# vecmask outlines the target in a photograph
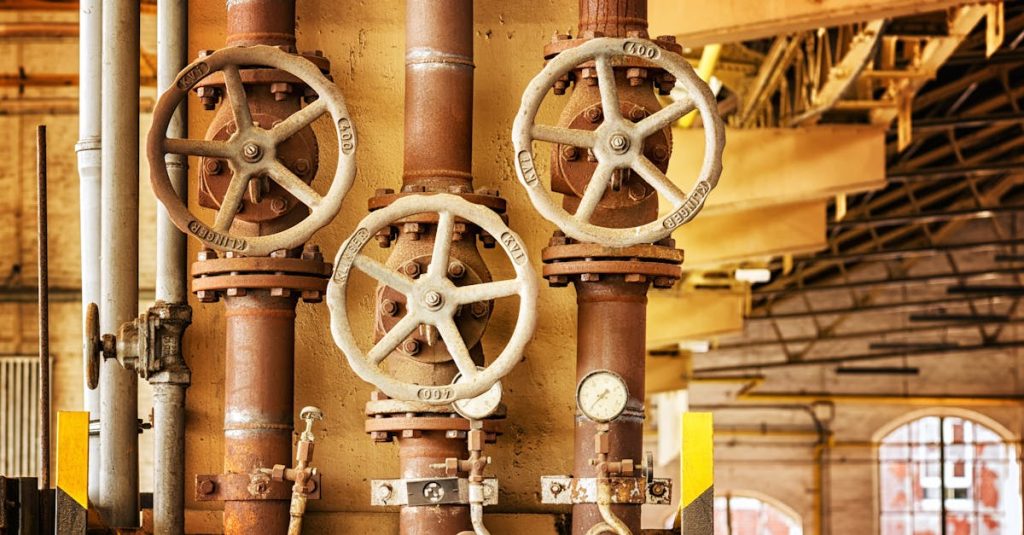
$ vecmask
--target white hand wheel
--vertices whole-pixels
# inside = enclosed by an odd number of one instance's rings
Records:
[[[153,190],[174,223],[181,231],[194,236],[213,249],[238,252],[251,256],[265,256],[276,250],[298,247],[334,218],[354,180],[356,139],[355,132],[340,89],[323,75],[312,62],[269,45],[221,49],[191,64],[180,73],[173,84],[160,98],[153,112],[153,123],[146,143]],[[237,131],[226,141],[167,138],[166,132],[173,113],[199,81],[218,71],[222,73]],[[267,66],[282,70],[298,78],[318,95],[317,99],[272,128],[266,129],[254,125],[239,71],[240,66]],[[165,159],[166,154],[220,158],[229,162],[233,175],[211,228],[195,217],[177,195],[169,179]],[[326,113],[330,114],[338,142],[338,162],[334,177],[327,194],[321,195],[278,160],[276,154],[277,146]],[[251,179],[267,176],[310,209],[309,215],[296,225],[274,234],[262,236],[235,236],[230,231]]]
[[[715,96],[682,56],[662,49],[652,42],[641,39],[599,38],[560,53],[533,79],[524,93],[521,106],[514,123],[512,137],[516,156],[515,163],[518,176],[538,211],[572,238],[613,247],[622,247],[655,242],[670,235],[674,229],[695,217],[702,207],[707,196],[716,185],[722,171],[721,160],[725,142],[724,126],[718,113]],[[700,111],[705,131],[705,152],[702,167],[696,183],[688,195],[683,192],[643,154],[644,140],[695,109]],[[541,104],[553,84],[564,75],[592,60],[596,69],[604,119],[595,131],[582,130],[536,124],[536,117]],[[689,97],[676,102],[636,123],[622,117],[613,68],[620,56],[635,56],[674,75]],[[610,228],[589,223],[617,169],[631,169],[672,204],[673,211],[657,221],[633,228]],[[532,145],[535,140],[591,150],[598,161],[597,168],[584,193],[575,214],[570,214],[552,197],[536,170]]]
[[[536,321],[537,279],[520,238],[505,225],[493,211],[449,194],[406,196],[364,218],[357,229],[342,246],[335,259],[335,270],[327,290],[327,301],[331,315],[331,329],[335,341],[358,376],[394,399],[440,405],[475,397],[483,393],[508,373],[519,361],[533,333]],[[378,232],[409,216],[426,213],[438,213],[437,232],[429,266],[425,274],[414,280],[359,252]],[[353,267],[406,296],[407,313],[367,353],[356,342],[348,315],[346,290]],[[462,377],[456,384],[436,386],[419,385],[394,379],[382,369],[382,362],[421,324],[432,325],[437,329]],[[495,237],[510,260],[517,278],[458,287],[448,278],[447,271],[456,218],[474,224]],[[519,297],[518,319],[507,345],[490,364],[480,369],[473,360],[453,317],[459,307],[515,295]]]

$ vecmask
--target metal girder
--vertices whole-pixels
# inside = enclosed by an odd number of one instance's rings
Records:
[[[1024,239],[1008,239],[1004,240],[992,240],[950,244],[930,245],[918,247],[905,247],[873,251],[829,254],[822,254],[799,259],[801,263],[839,262],[861,262],[899,260],[913,257],[930,256],[937,253],[954,252],[978,252],[1006,247],[1024,245]],[[779,268],[780,263],[776,263],[775,268]]]
[[[983,115],[963,115],[950,117],[923,119],[914,119],[914,129],[915,133],[942,131],[952,128],[975,128],[984,126],[1005,125],[1016,125],[1024,123],[1024,112],[1011,112],[1009,113],[999,113]]]
[[[831,228],[844,227],[870,227],[893,226],[915,224],[925,224],[958,220],[979,219],[995,217],[1000,214],[1015,213],[1024,210],[1024,206],[994,206],[974,209],[940,211],[894,216],[883,216],[844,220],[829,223]]]
[[[1011,268],[996,268],[956,273],[944,273],[897,277],[891,277],[884,279],[859,280],[825,284],[816,284],[811,286],[775,289],[755,289],[751,292],[756,296],[788,296],[803,293],[852,289],[860,289],[883,288],[918,283],[932,283],[942,281],[956,281],[967,279],[989,278],[1020,273],[1020,268],[1015,267]]]
[[[998,351],[1024,347],[1024,340],[1014,340],[1012,341],[990,342],[981,344],[960,346],[955,348],[935,348],[907,349],[896,351],[882,352],[809,359],[745,363],[741,364],[695,368],[695,374],[706,373],[719,373],[798,366],[819,365],[828,365],[889,358],[927,356],[954,353],[967,354],[988,351]]]
[[[977,178],[1012,173],[1018,173],[1024,171],[1024,161],[1019,162],[997,163],[990,163],[975,165],[961,165],[920,169],[916,171],[891,172],[887,177],[891,182],[914,182],[969,177]]]
[[[713,2],[702,2],[694,0],[649,0],[650,26],[652,35],[671,34],[686,46],[698,46],[715,43],[725,43],[758,39],[778,35],[877,19],[890,18],[937,11],[972,3],[968,1],[946,0],[834,0],[827,2],[794,2],[790,0],[724,0]]]
[[[885,131],[877,127],[852,125],[820,125],[796,128],[727,129],[728,142],[723,155],[723,173],[720,183],[705,205],[701,218],[753,208],[814,200],[829,200],[840,194],[860,193],[885,187]],[[702,130],[673,128],[674,156],[670,161],[668,175],[682,187],[699,172],[703,154]],[[836,161],[846,162],[841,166],[835,166]],[[821,139],[829,139],[827,144],[822,144]]]
[[[858,314],[885,312],[902,312],[934,310],[937,306],[967,305],[979,301],[986,301],[990,303],[1001,302],[1006,300],[998,297],[994,298],[985,296],[969,296],[967,297],[951,297],[920,301],[906,301],[876,304],[869,303],[850,307],[840,307],[790,312],[774,313],[765,313],[747,316],[745,321],[765,321],[806,318],[820,316],[844,316]]]
[[[763,207],[723,214],[703,214],[674,234],[678,247],[687,251],[686,265],[692,268],[707,266],[715,267],[725,263],[784,254],[796,254],[807,253],[823,249],[827,245],[826,236],[827,200],[814,200],[805,202]]]

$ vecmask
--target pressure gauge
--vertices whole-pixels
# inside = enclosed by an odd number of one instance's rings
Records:
[[[500,381],[496,381],[493,385],[481,394],[475,397],[466,399],[458,400],[452,403],[452,406],[459,415],[469,420],[481,420],[490,416],[496,412],[500,406],[503,393]],[[452,384],[458,384],[465,381],[461,373],[456,376]]]
[[[619,417],[626,408],[629,396],[628,388],[623,378],[614,372],[606,370],[597,370],[587,375],[580,381],[577,391],[577,404],[582,413],[588,418],[599,423],[608,423]]]

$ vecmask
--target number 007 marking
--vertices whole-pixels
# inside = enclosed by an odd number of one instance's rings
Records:
[[[444,401],[451,400],[454,396],[454,392],[452,388],[448,387],[424,387],[417,392],[417,396],[420,400],[427,401]]]

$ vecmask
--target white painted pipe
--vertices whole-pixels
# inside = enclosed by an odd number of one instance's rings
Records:
[[[185,401],[189,381],[179,379],[189,374],[162,373],[150,380],[154,395],[155,468],[154,481],[154,531],[161,534],[184,535],[185,491]],[[187,248],[186,237],[170,220],[163,206],[157,205],[157,248],[156,299],[171,303],[187,304]],[[187,0],[163,0],[157,3],[157,86],[161,93],[173,84],[177,74],[187,65]],[[167,155],[165,159],[170,179],[179,196],[187,201],[187,157],[179,155]],[[176,111],[167,129],[168,137],[187,137],[187,117],[184,103]]]
[[[102,263],[100,313],[100,327],[102,333],[116,333],[121,324],[133,320],[137,315],[138,304],[139,182],[139,99],[140,5],[137,0],[103,0],[102,87],[102,131],[106,142],[102,145],[101,224],[102,240],[100,250]],[[98,506],[109,527],[126,528],[139,526],[139,469],[137,375],[112,359],[101,365],[100,439],[101,443],[100,500]]]
[[[100,302],[100,231],[101,117],[101,63],[102,21],[101,0],[81,0],[80,5],[79,56],[79,138],[76,148],[80,181],[80,219],[82,316],[83,328],[88,304]],[[94,390],[90,390],[83,379],[84,399],[84,409],[89,412],[91,420],[98,421],[99,415],[101,385]],[[89,440],[89,473],[98,475],[100,471],[100,442],[98,433],[91,433]],[[90,477],[88,493],[90,501],[99,503],[99,477]],[[87,377],[88,357],[85,353],[83,341],[83,377]]]

